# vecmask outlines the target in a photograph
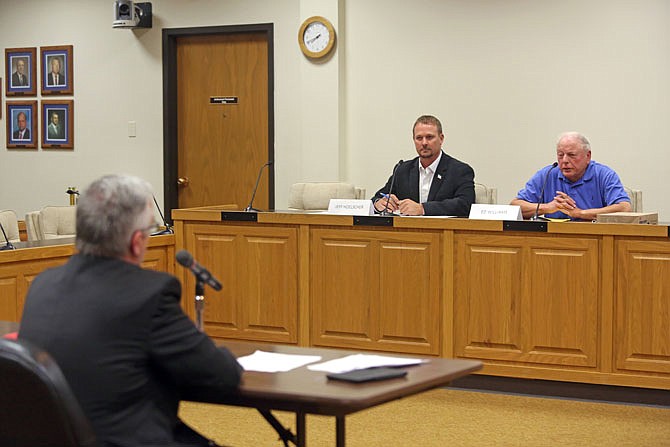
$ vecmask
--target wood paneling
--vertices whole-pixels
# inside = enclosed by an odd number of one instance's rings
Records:
[[[617,282],[615,341],[615,352],[617,373],[657,373],[670,374],[670,245],[666,242],[622,241],[618,243],[617,258]]]
[[[56,240],[46,241],[42,247],[39,242],[29,243],[27,248],[20,248],[16,250],[0,252],[0,320],[13,321],[20,321],[27,292],[33,279],[44,270],[62,265],[76,252],[72,238],[62,242]],[[174,235],[158,236],[150,238],[143,267],[167,272],[174,273]]]
[[[670,389],[670,243],[667,226],[548,222],[546,232],[504,231],[502,222],[443,219],[394,218],[393,227],[357,226],[351,216],[290,213],[259,213],[257,223],[222,222],[216,213],[208,226],[203,220],[188,221],[190,213],[173,212],[180,239],[207,264],[220,269],[225,288],[252,295],[249,301],[236,296],[207,327],[209,335],[255,340],[280,341],[310,346],[321,346],[482,359],[485,364],[483,373],[503,376]],[[250,328],[243,315],[254,315],[252,310],[235,306],[255,306],[257,324],[267,331]],[[261,290],[258,275],[263,269],[269,272],[264,280],[272,286]],[[262,247],[276,244],[275,251]],[[274,321],[268,314],[278,312]]]
[[[463,235],[456,243],[457,264],[455,282],[456,320],[461,323],[455,326],[456,354],[465,357],[544,364],[595,367],[597,362],[599,293],[598,241],[594,239],[512,236]]]
[[[439,234],[371,231],[350,231],[338,229],[312,229],[311,272],[312,345],[384,350],[438,355],[440,348],[440,296],[441,290],[439,262]]]
[[[228,226],[200,224],[189,224],[185,226],[186,235],[186,247],[200,264],[205,265],[223,285],[222,290],[217,292],[209,288],[205,290],[205,301],[204,322],[206,330],[210,336],[291,343],[297,342],[298,296],[298,232],[296,228],[237,225]],[[185,302],[189,313],[194,316],[195,281],[191,274],[184,277]]]

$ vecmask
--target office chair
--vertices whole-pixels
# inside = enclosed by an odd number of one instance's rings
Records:
[[[642,199],[642,191],[634,189],[624,186],[624,189],[628,195],[631,200],[631,212],[643,212]]]
[[[54,239],[72,237],[76,236],[76,206],[45,206],[40,210],[39,219],[39,228],[42,234],[43,239]]]
[[[476,196],[475,203],[480,204],[497,204],[497,188],[487,186],[483,184],[479,183],[475,183],[475,192]]]
[[[93,447],[98,445],[93,431],[57,364],[46,352],[25,341],[0,339],[0,427],[0,445],[7,447]]]
[[[18,221],[16,213],[12,210],[0,210],[0,222],[3,227],[9,242],[20,242],[20,237],[19,232]],[[5,243],[2,233],[0,233],[0,244]]]
[[[290,187],[288,205],[289,209],[306,210],[327,210],[331,199],[337,198],[342,199],[366,199],[364,188],[357,187],[351,184],[342,182],[306,182],[302,183],[295,183]]]

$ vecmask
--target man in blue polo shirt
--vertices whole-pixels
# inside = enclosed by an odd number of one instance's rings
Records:
[[[560,136],[557,145],[557,170],[553,164],[543,168],[534,175],[518,193],[516,198],[510,204],[520,206],[524,218],[530,218],[535,214],[539,200],[540,203],[538,214],[551,218],[568,218],[572,220],[595,220],[597,214],[606,213],[631,211],[630,199],[626,193],[618,176],[611,168],[591,160],[590,143],[584,135],[576,132],[566,132]],[[546,178],[543,197],[540,196]]]

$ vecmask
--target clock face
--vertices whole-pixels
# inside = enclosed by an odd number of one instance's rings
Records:
[[[324,23],[316,21],[308,25],[305,30],[303,36],[303,41],[308,50],[314,53],[318,53],[324,50],[327,46],[331,39],[330,32]]]
[[[320,16],[314,16],[305,20],[301,26],[298,35],[298,41],[300,48],[305,55],[311,59],[315,60],[323,58],[329,54],[333,50],[336,38],[334,26],[328,20]]]

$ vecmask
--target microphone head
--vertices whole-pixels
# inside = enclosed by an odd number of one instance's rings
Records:
[[[176,259],[179,264],[185,267],[190,268],[193,263],[193,256],[186,250],[180,250],[176,255]]]
[[[554,168],[558,166],[558,162],[554,162],[552,165],[552,168]]]

